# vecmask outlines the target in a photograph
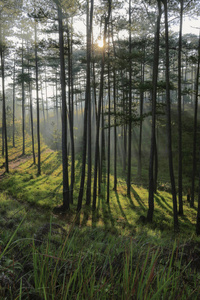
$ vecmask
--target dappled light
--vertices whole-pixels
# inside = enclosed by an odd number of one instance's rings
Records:
[[[200,187],[199,172],[200,168],[199,145],[200,138],[199,91],[200,65],[200,36],[194,17],[199,23],[200,5],[198,0],[172,1],[113,1],[83,1],[7,0],[0,3],[0,184],[0,299],[78,299],[82,300],[115,299],[191,299],[198,300],[200,293]],[[185,27],[186,19],[189,30]]]

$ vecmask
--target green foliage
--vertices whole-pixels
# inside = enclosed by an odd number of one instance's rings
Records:
[[[0,263],[1,296],[19,299],[28,297],[46,299],[150,299],[187,299],[192,296],[192,299],[198,299],[200,279],[192,259],[188,259],[188,254],[193,246],[190,240],[185,243],[171,242],[163,246],[155,246],[150,238],[149,243],[145,236],[140,234],[133,237],[116,236],[97,228],[91,229],[87,228],[81,229],[75,226],[74,222],[66,230],[52,220],[56,217],[52,217],[46,224],[35,229],[36,234],[28,239],[17,239],[13,241],[13,234],[8,242],[9,247],[4,247],[4,256]],[[17,228],[26,231],[26,223],[31,221],[32,216],[27,214],[26,220]],[[2,240],[3,248],[5,242]]]

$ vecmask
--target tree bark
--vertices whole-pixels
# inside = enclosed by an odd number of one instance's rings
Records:
[[[110,119],[111,101],[111,91],[110,74],[110,63],[109,58],[110,60],[109,46],[110,46],[108,41],[108,136],[107,140],[108,140],[107,159],[107,203],[109,203],[110,199],[110,129]],[[108,38],[109,40],[109,37]]]
[[[195,98],[195,102],[198,101],[199,87],[199,75],[200,59],[200,35],[199,37],[199,45],[198,50],[199,48],[198,59],[197,71],[196,84]],[[198,200],[197,217],[196,231],[197,235],[200,235],[200,170],[199,172],[199,185]],[[199,152],[200,154],[200,151]]]
[[[105,24],[103,40],[104,42],[104,47],[102,51],[101,69],[100,86],[99,98],[98,109],[97,121],[96,130],[95,152],[95,157],[94,176],[93,195],[93,203],[92,205],[94,211],[96,209],[96,205],[97,187],[97,168],[99,160],[99,140],[100,122],[100,118],[102,101],[103,93],[103,78],[104,74],[105,56],[105,48],[107,32],[107,28],[110,16],[111,10],[111,5],[112,1],[110,0],[108,0],[108,14],[106,18],[105,19]]]
[[[90,73],[91,53],[91,39],[92,29],[93,9],[93,0],[91,0],[90,15],[90,22],[88,22],[87,41],[87,79],[86,86],[85,101],[84,122],[83,142],[82,167],[81,181],[79,194],[78,201],[77,211],[81,211],[80,210],[82,206],[82,202],[84,189],[85,177],[86,159],[87,145],[87,141],[88,121],[87,117],[88,115],[88,105],[90,110],[91,108],[90,104],[91,100],[90,77]],[[91,189],[91,161],[90,163],[91,156],[91,152],[89,151],[88,155],[89,161],[90,167],[89,165],[90,171],[88,170],[90,178],[88,179],[87,186],[87,193],[86,204],[90,205],[90,193],[89,189]],[[91,137],[89,132],[89,134],[89,140]],[[88,1],[88,5],[89,7],[89,3]],[[90,117],[91,119],[91,115],[90,113]],[[91,124],[91,120],[90,118],[90,122]],[[91,128],[88,129],[91,130]]]
[[[165,23],[165,40],[166,60],[166,104],[167,124],[167,133],[168,147],[169,167],[170,176],[172,193],[173,201],[173,214],[174,226],[174,230],[177,230],[179,226],[178,223],[177,203],[176,192],[175,182],[173,164],[172,146],[171,129],[171,111],[170,90],[170,84],[169,63],[169,47],[168,26],[168,9],[167,0],[163,0],[164,5]]]
[[[180,0],[180,6],[181,4],[180,11],[180,22],[179,37],[179,41],[178,60],[178,151],[179,155],[178,170],[178,183],[179,189],[178,187],[179,203],[179,215],[183,215],[183,210],[182,191],[182,114],[181,95],[181,63],[182,43],[182,30],[183,10],[183,0]]]
[[[199,79],[200,71],[199,73],[200,65],[200,36],[199,34],[199,39],[198,56],[198,61],[197,70],[196,79],[195,98],[195,102],[197,101],[198,103],[199,85]],[[197,235],[200,235],[200,169],[199,172],[199,179],[198,196],[198,201],[197,216],[196,231]],[[200,151],[199,152],[200,154]]]
[[[92,130],[91,125],[91,87],[90,83],[91,65],[91,58],[92,44],[93,16],[93,10],[94,2],[93,0],[91,1],[90,10],[90,16],[88,22],[89,27],[88,38],[89,36],[88,45],[88,52],[89,50],[88,57],[88,72],[87,76],[88,84],[88,166],[87,181],[86,200],[86,204],[89,205],[90,205],[91,201],[91,182],[92,162],[92,138],[91,134]],[[88,17],[89,15],[89,9],[88,11]]]
[[[159,58],[159,51],[160,31],[161,9],[161,5],[160,0],[157,1],[158,8],[158,12],[156,30],[154,41],[154,55],[153,76],[153,83],[152,104],[152,117],[151,138],[150,158],[149,163],[149,193],[148,204],[149,206],[147,216],[147,220],[148,222],[152,222],[153,220],[154,206],[154,186],[155,188],[154,179],[153,167],[154,165],[155,147],[156,133],[155,135],[156,119],[156,110],[157,88],[158,72]]]
[[[6,111],[6,107],[5,90],[5,81],[4,64],[4,54],[2,36],[2,30],[0,27],[0,43],[1,43],[0,47],[1,65],[2,86],[2,94],[3,106],[3,110],[2,117],[3,115],[2,125],[3,123],[2,129],[2,133],[4,133],[5,151],[5,167],[6,173],[9,173],[8,153],[7,133]]]
[[[130,197],[131,181],[131,152],[132,134],[132,123],[131,119],[132,115],[132,62],[131,56],[132,48],[131,29],[131,0],[129,0],[129,113],[128,132],[128,163],[127,182],[127,196]]]
[[[15,96],[15,83],[16,85],[15,80],[15,64],[16,66],[15,55],[14,57],[14,61],[13,76],[13,147],[15,147],[15,99],[16,101]]]
[[[23,40],[23,36],[22,38],[22,136],[23,142],[22,155],[25,155],[25,95],[24,78],[24,51]]]
[[[39,86],[38,81],[39,83],[38,74],[38,56],[37,51],[38,53],[37,36],[37,31],[36,20],[34,25],[35,39],[35,63],[36,81],[36,99],[37,121],[37,134],[38,152],[38,169],[37,174],[40,175],[41,175],[41,158],[40,141],[40,116],[39,99]]]
[[[63,27],[63,17],[61,8],[58,3],[57,7],[58,9],[59,36],[60,64],[61,92],[62,90],[62,156],[63,178],[63,206],[62,208],[64,211],[69,209],[70,207],[70,195],[69,186],[68,165],[68,161],[67,140],[67,115],[66,94],[66,89],[65,68],[64,48]]]
[[[73,191],[75,176],[74,178],[75,168],[75,157],[74,138],[74,132],[73,128],[74,126],[73,107],[73,96],[72,89],[73,91],[72,82],[73,84],[72,76],[73,78],[72,69],[72,41],[70,37],[69,27],[69,23],[67,26],[67,31],[68,51],[68,93],[69,113],[69,124],[71,143],[71,162],[72,160],[71,167],[71,177],[70,196],[70,200],[72,204],[73,202]]]

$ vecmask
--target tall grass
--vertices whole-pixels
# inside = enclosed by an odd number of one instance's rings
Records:
[[[156,247],[150,244],[145,244],[143,239],[137,239],[113,236],[99,229],[88,229],[83,232],[78,228],[73,225],[65,236],[61,237],[55,233],[50,221],[50,226],[46,238],[43,237],[40,241],[33,239],[27,243],[27,240],[17,240],[13,242],[14,237],[13,235],[1,254],[4,258],[4,263],[1,259],[0,268],[1,295],[2,299],[123,299],[198,299],[200,291],[200,278],[198,273],[191,267],[190,262],[185,260],[184,247],[174,242],[172,249],[168,248]],[[5,261],[9,259],[9,256],[13,257],[10,267],[6,266]],[[21,256],[15,254],[19,246],[23,251]],[[6,277],[10,283],[6,285]],[[16,268],[18,263],[20,267]]]

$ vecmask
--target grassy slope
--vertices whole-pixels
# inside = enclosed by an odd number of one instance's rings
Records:
[[[69,213],[61,215],[52,215],[52,208],[62,203],[62,180],[61,153],[52,151],[43,143],[42,148],[42,176],[37,176],[37,166],[32,164],[31,149],[31,141],[27,135],[26,157],[21,157],[22,149],[22,142],[20,138],[16,141],[17,149],[9,146],[10,174],[4,174],[4,159],[0,157],[1,173],[0,185],[1,195],[0,233],[3,249],[22,219],[26,215],[22,225],[18,229],[17,233],[9,247],[5,257],[13,256],[16,261],[14,265],[24,262],[24,257],[29,257],[30,243],[34,237],[44,224],[49,224],[50,218],[52,222],[58,224],[67,232],[75,232],[72,239],[67,236],[66,249],[67,257],[62,255],[63,262],[70,259],[78,264],[75,268],[80,268],[79,262],[80,253],[82,253],[83,260],[87,262],[85,267],[81,266],[84,278],[74,277],[73,286],[77,288],[84,298],[97,299],[99,294],[105,298],[111,299],[111,293],[115,299],[117,294],[121,295],[120,299],[127,299],[132,296],[133,288],[129,283],[136,278],[137,285],[134,289],[138,299],[145,299],[153,297],[166,282],[171,294],[166,290],[167,299],[174,299],[175,295],[179,294],[178,300],[182,298],[181,290],[186,294],[185,300],[191,294],[194,299],[198,299],[197,285],[199,278],[195,270],[199,270],[200,262],[195,256],[199,257],[199,238],[195,237],[196,208],[191,209],[184,195],[184,216],[180,218],[180,233],[173,234],[172,207],[171,195],[168,191],[168,180],[166,159],[160,154],[160,165],[159,184],[162,189],[155,196],[155,211],[153,224],[147,225],[139,221],[139,216],[147,214],[148,200],[148,190],[139,184],[132,184],[131,193],[131,198],[126,197],[126,182],[119,177],[117,193],[112,190],[113,179],[111,175],[110,205],[105,204],[105,182],[97,201],[97,211],[95,212],[84,206],[80,214],[76,216],[76,201],[78,193],[81,164],[80,160],[76,160],[76,180],[74,194],[74,202]],[[50,264],[47,254],[53,255],[55,259],[50,263],[55,264],[56,258],[61,256],[60,247],[56,248],[45,244],[44,248],[35,249],[31,245],[31,251],[41,252],[40,261],[36,261],[37,267],[32,266],[28,272],[34,271],[34,292],[37,296],[41,293],[43,300],[46,289],[41,291],[41,282],[46,286],[49,279],[44,277],[44,272],[36,274],[35,269],[42,269],[46,264]],[[184,148],[185,160],[190,151],[191,142],[188,142],[188,133],[191,138],[191,122],[185,121],[184,126],[190,128],[184,131],[185,144]],[[96,270],[106,267],[109,260],[111,275],[107,276],[102,270],[101,280],[96,282]],[[90,290],[84,289],[82,285],[77,286],[77,282],[87,281],[87,277],[91,279],[90,285],[96,284],[98,288],[93,290],[89,284]],[[171,269],[171,259],[174,259],[173,244],[176,239],[179,245],[175,245],[176,261],[175,266],[180,265],[178,274],[176,269]],[[189,176],[191,170],[190,166],[185,166],[184,188],[186,192]],[[148,262],[143,277],[140,269],[146,258]],[[5,267],[4,262],[0,267],[8,274],[10,267]],[[143,180],[147,182],[147,169],[143,170]],[[190,261],[195,267],[187,267],[187,276],[184,269]],[[117,260],[119,260],[119,269],[113,270]],[[19,294],[20,286],[18,281],[15,292]],[[119,278],[117,274],[121,272],[124,277],[127,272],[127,277]],[[136,173],[136,166],[133,161],[133,173]],[[183,254],[184,262],[182,267],[180,258]],[[104,251],[109,254],[104,262]],[[68,287],[64,286],[58,281],[64,291]],[[71,293],[77,294],[70,285]],[[94,295],[87,296],[92,290]],[[92,261],[94,265],[94,269],[90,267]],[[156,277],[152,275],[156,268]],[[46,272],[49,276],[53,276],[51,272]],[[162,269],[163,261],[166,269]],[[57,299],[65,299],[56,295]],[[144,288],[147,284],[150,290]],[[149,252],[149,259],[145,256]],[[4,289],[4,296],[8,291]],[[155,261],[150,263],[154,256]],[[135,176],[134,181],[139,182]],[[137,270],[132,274],[132,269]],[[170,286],[175,286],[174,291]],[[126,296],[126,291],[131,294]],[[160,136],[162,144],[162,132]],[[60,241],[59,235],[56,241]],[[39,282],[37,276],[41,276]],[[107,278],[105,283],[103,278]],[[54,294],[53,289],[50,294]],[[20,252],[24,253],[21,257]],[[27,264],[23,268],[23,272]]]
[[[43,145],[42,156],[42,175],[37,177],[37,166],[32,164],[32,158],[29,152],[30,150],[27,146],[27,157],[20,157],[20,151],[16,151],[16,149],[10,148],[9,151],[11,159],[10,168],[10,174],[4,174],[0,184],[0,189],[13,197],[25,203],[51,210],[53,207],[62,203],[62,179],[61,154],[50,150]],[[77,218],[76,221],[81,226],[89,225],[94,227],[99,226],[103,227],[117,233],[133,234],[142,228],[144,231],[146,226],[138,226],[138,220],[141,215],[146,215],[148,204],[148,191],[143,187],[132,184],[131,191],[131,198],[126,197],[126,183],[122,179],[118,181],[118,188],[116,193],[112,189],[113,178],[111,175],[110,205],[105,204],[105,188],[104,183],[101,195],[97,198],[97,210],[95,213],[84,207],[78,218],[75,213],[76,207],[76,202],[79,184],[78,180],[79,176],[80,168],[78,167],[79,161],[76,161],[76,167],[77,171],[75,176],[77,181],[75,186],[74,195],[74,205],[71,206],[70,219]],[[150,230],[155,229],[157,232],[162,231],[168,232],[173,230],[172,215],[172,206],[171,195],[165,191],[159,191],[155,197],[155,211],[154,224],[147,226]],[[184,198],[184,206],[185,216],[180,218],[180,228],[182,233],[190,235],[195,229],[196,209],[190,209],[185,197]],[[69,214],[62,217],[63,221],[66,218],[67,223],[69,223]],[[30,141],[26,144],[30,145]]]

